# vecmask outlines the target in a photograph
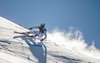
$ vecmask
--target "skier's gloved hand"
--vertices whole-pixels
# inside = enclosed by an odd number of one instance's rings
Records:
[[[29,30],[33,29],[31,28],[33,27],[29,28]]]
[[[39,40],[42,42],[44,39]]]

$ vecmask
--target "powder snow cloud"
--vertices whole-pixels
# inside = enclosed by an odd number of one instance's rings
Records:
[[[88,46],[88,45],[85,40],[83,36],[82,32],[78,31],[80,30],[74,30],[76,29],[72,28],[67,32],[66,31],[62,31],[59,29],[55,29],[51,32],[48,32],[48,39],[49,41],[54,43],[59,46],[63,48],[66,48],[72,50],[73,52],[77,52],[78,53],[87,55],[94,58],[100,59],[100,50],[99,50],[94,46],[94,42],[92,42],[92,45]]]

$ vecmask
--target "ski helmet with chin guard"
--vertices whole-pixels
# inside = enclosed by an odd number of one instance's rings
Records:
[[[39,26],[44,27],[45,27],[45,24],[43,23]]]

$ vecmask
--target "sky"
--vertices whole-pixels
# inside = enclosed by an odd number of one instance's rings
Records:
[[[94,41],[95,42],[95,46],[100,49],[100,30],[99,26],[100,28],[99,22],[100,24],[100,1],[98,0],[0,0],[0,16],[1,16],[18,24],[24,26],[22,27],[28,28],[32,26],[36,26],[42,24],[40,23],[45,23],[46,25],[47,30],[50,31],[56,28],[59,28],[61,30],[66,30],[70,27],[72,27],[81,31],[82,32],[85,39],[88,44],[90,44]]]

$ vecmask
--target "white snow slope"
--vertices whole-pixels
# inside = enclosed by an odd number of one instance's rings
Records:
[[[68,32],[61,31],[57,29],[49,33],[48,31],[48,36],[47,41],[46,39],[43,43],[39,42],[34,42],[32,38],[23,37],[23,36],[19,34],[15,34],[14,31],[24,32],[28,31],[28,30],[8,20],[2,17],[0,17],[0,63],[99,63],[100,61],[100,50],[96,49],[94,45],[94,43],[90,46],[87,45],[83,37],[81,32],[77,30],[76,31],[72,30],[71,30]],[[37,45],[42,45],[42,47],[36,46],[31,45],[35,43],[39,44]]]

